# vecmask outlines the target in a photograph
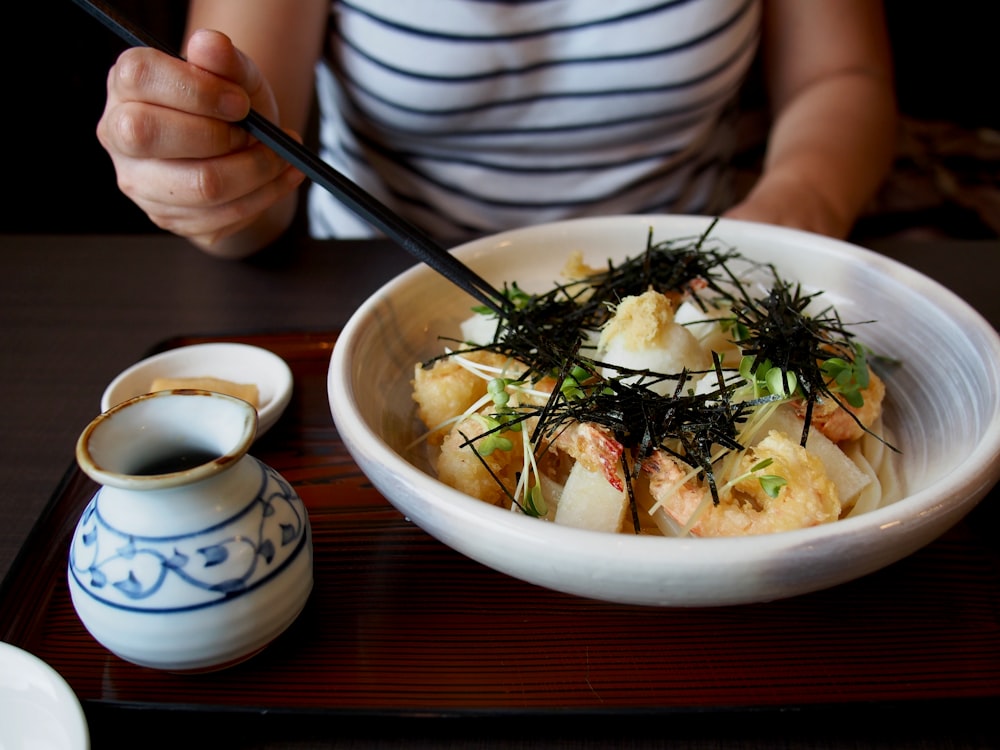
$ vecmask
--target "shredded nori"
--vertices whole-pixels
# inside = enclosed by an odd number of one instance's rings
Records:
[[[706,310],[706,300],[730,310],[730,318],[721,319],[746,357],[752,357],[751,373],[763,365],[780,368],[786,379],[793,376],[806,402],[806,419],[801,441],[805,445],[812,408],[819,398],[831,398],[843,406],[822,368],[823,361],[835,356],[851,364],[861,350],[832,307],[810,315],[806,310],[818,294],[804,294],[799,286],[784,281],[771,265],[753,263],[736,251],[710,239],[715,222],[700,236],[654,242],[651,228],[644,252],[577,281],[559,285],[541,294],[527,294],[511,283],[503,287],[510,302],[492,342],[462,349],[490,351],[515,360],[527,368],[520,380],[529,385],[550,377],[560,384],[572,378],[571,391],[554,388],[545,406],[521,406],[505,414],[498,431],[532,418],[538,418],[531,445],[539,446],[574,422],[589,422],[607,429],[623,447],[622,464],[627,480],[636,475],[644,458],[661,449],[703,474],[716,504],[720,501],[713,471],[713,457],[724,451],[744,451],[737,437],[750,411],[768,399],[731,401],[734,387],[717,357],[713,367],[719,385],[709,392],[694,393],[693,378],[706,374],[638,372],[615,366],[615,376],[601,375],[606,364],[586,354],[587,332],[599,332],[621,300],[653,290],[677,299],[691,299]],[[730,265],[740,259],[773,279],[769,292],[753,296]],[[668,395],[660,395],[649,386],[668,380],[677,381]],[[631,481],[627,482],[635,530],[639,532]],[[467,446],[481,439],[485,435],[465,436]],[[427,367],[451,353],[425,361]]]

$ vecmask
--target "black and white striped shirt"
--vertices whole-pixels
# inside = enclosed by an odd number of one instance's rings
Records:
[[[322,157],[396,210],[440,237],[454,238],[582,215],[658,212],[705,213],[719,211],[716,189],[732,138],[725,128],[726,114],[757,50],[761,0],[349,0],[334,2],[327,60],[318,69]],[[311,229],[315,236],[366,236],[373,231],[323,190],[313,188],[310,198]]]

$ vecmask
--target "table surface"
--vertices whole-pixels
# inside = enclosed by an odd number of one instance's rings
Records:
[[[101,392],[114,375],[144,356],[157,343],[179,335],[234,335],[263,332],[331,330],[344,324],[354,309],[383,282],[414,263],[402,250],[385,241],[291,241],[252,261],[234,262],[211,259],[177,238],[164,235],[132,236],[0,235],[4,272],[0,277],[0,346],[6,365],[0,369],[0,386],[8,396],[0,439],[0,581],[6,574],[72,462],[76,437],[98,412]],[[680,723],[635,721],[599,726],[579,720],[548,727],[522,727],[513,722],[450,722],[414,728],[374,722],[308,721],[295,736],[269,737],[266,725],[244,736],[242,747],[433,747],[449,744],[483,747],[605,746],[611,736],[627,747],[653,747],[670,738],[672,747],[767,747],[854,748],[913,747],[916,740],[904,727],[848,729],[834,715],[820,725],[792,722],[774,726],[747,716]],[[1000,268],[1000,241],[900,240],[872,243],[871,248],[920,270],[961,295],[995,326],[1000,326],[1000,299],[994,283]],[[964,719],[921,728],[920,748],[1000,747],[995,723],[976,721],[978,706]],[[171,724],[180,736],[220,729],[214,717],[189,717]],[[104,728],[95,724],[95,736],[103,736]]]

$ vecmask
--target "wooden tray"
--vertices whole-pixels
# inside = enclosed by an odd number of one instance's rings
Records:
[[[984,701],[995,707],[1000,697],[1000,563],[995,492],[964,522],[926,549],[874,575],[824,592],[761,605],[722,608],[658,609],[612,605],[553,592],[499,574],[454,552],[409,523],[367,483],[338,439],[327,405],[325,379],[335,332],[225,338],[266,347],[288,360],[295,377],[295,393],[287,412],[251,451],[294,484],[310,511],[315,543],[315,590],[305,612],[289,632],[252,660],[227,671],[193,676],[163,673],[128,664],[109,654],[85,632],[72,609],[65,582],[65,563],[71,530],[96,486],[72,467],[0,590],[0,637],[40,656],[64,676],[88,710],[149,709],[272,714],[403,717],[500,715],[601,716],[689,712],[917,705],[938,700]],[[162,349],[221,338],[187,337],[164,342]]]

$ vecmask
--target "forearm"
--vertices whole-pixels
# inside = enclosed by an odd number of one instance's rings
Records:
[[[896,144],[897,118],[891,82],[878,73],[858,70],[845,72],[817,82],[787,105],[774,122],[769,140],[762,177],[755,191],[767,192],[776,190],[798,201],[802,217],[796,221],[803,228],[839,237],[847,236],[860,212],[884,179],[892,162]]]
[[[761,178],[747,197],[726,214],[735,217],[793,226],[838,237],[846,236],[863,207],[885,177],[895,151],[897,120],[891,55],[880,2],[870,0],[765,0],[763,23],[764,70],[774,119]]]

